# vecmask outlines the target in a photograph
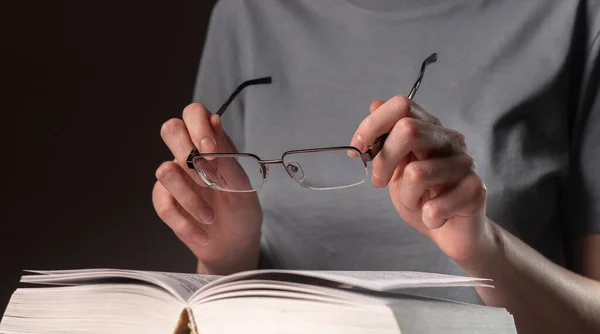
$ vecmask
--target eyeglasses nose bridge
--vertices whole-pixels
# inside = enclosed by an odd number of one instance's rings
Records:
[[[275,159],[271,160],[260,160],[259,163],[261,166],[263,174],[263,182],[266,182],[267,180],[269,168],[269,165],[274,164],[283,164],[283,160],[281,159]]]
[[[261,160],[260,163],[261,165],[278,164],[283,164],[283,160],[281,159],[275,159],[271,160]]]

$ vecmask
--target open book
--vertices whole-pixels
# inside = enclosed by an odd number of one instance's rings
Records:
[[[0,333],[284,333],[446,333],[516,333],[513,318],[505,309],[413,296],[401,292],[405,288],[476,286],[489,286],[490,281],[475,278],[412,272],[360,272],[261,270],[244,272],[228,276],[219,276],[109,269],[34,271],[22,277],[21,282],[53,285],[49,287],[29,287],[16,289],[0,323]]]

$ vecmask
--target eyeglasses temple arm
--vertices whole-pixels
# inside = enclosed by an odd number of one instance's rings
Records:
[[[259,78],[246,81],[239,85],[233,93],[229,97],[226,101],[219,109],[217,112],[217,115],[222,116],[225,111],[229,105],[246,87],[254,85],[268,84],[272,84],[272,77],[268,76],[268,77]],[[186,164],[190,169],[194,169],[193,161],[195,156],[197,156],[199,153],[198,149],[194,146],[186,160]]]
[[[416,93],[421,84],[425,71],[426,67],[431,64],[436,62],[437,60],[437,53],[434,53],[424,60],[422,64],[421,68],[416,81],[414,85],[408,95],[409,100],[413,100]]]
[[[260,78],[246,81],[239,85],[233,93],[229,97],[225,103],[221,106],[217,112],[217,115],[221,116],[225,111],[229,105],[246,87],[254,85],[267,84],[272,84],[272,77],[264,77]]]
[[[416,93],[421,84],[425,71],[426,67],[431,64],[436,62],[438,57],[437,53],[434,53],[423,61],[421,68],[416,81],[408,95],[408,99],[413,100]],[[369,148],[365,153],[362,153],[361,157],[365,162],[373,160],[382,148],[385,141],[389,134],[389,133],[382,135],[376,139],[374,143]]]

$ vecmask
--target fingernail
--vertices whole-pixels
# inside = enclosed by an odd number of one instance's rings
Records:
[[[210,224],[214,222],[215,216],[213,211],[209,209],[205,209],[200,211],[200,219],[203,224]]]
[[[202,153],[213,153],[216,147],[216,143],[215,142],[212,138],[206,137],[201,140],[200,144]]]
[[[423,220],[424,225],[430,229],[437,229],[443,226],[448,220],[449,219],[442,219],[441,221],[437,221]]]
[[[208,235],[203,231],[198,231],[200,232],[195,232],[192,237],[195,243],[202,246],[206,245],[208,241]]]
[[[349,157],[356,158],[359,156],[357,152],[353,150],[347,150],[347,153]]]
[[[216,114],[212,114],[210,117],[211,126],[216,127],[219,125],[220,116]]]

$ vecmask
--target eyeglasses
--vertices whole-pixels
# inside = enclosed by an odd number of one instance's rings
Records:
[[[383,146],[388,134],[381,135],[364,153],[354,146],[339,146],[286,151],[280,159],[264,160],[253,154],[228,152],[218,153],[200,153],[194,146],[186,161],[188,167],[195,170],[202,180],[211,188],[229,192],[253,192],[259,190],[267,179],[270,164],[282,164],[288,174],[301,185],[309,189],[322,190],[347,188],[363,183],[368,176],[367,163],[373,160]],[[272,77],[265,77],[244,82],[233,92],[217,112],[220,117],[231,103],[247,86],[267,84],[272,84]],[[407,98],[412,100],[421,84],[426,67],[438,60],[435,52],[424,60],[416,81]]]

